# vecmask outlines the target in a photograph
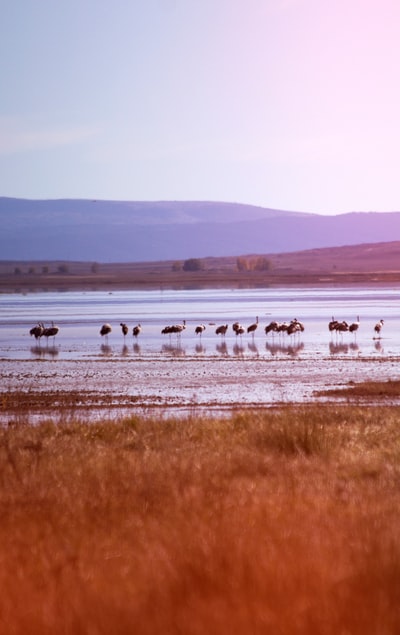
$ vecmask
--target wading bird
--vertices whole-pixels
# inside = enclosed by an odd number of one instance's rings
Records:
[[[247,327],[247,333],[251,333],[254,338],[254,333],[258,327],[258,323],[259,319],[257,315],[256,320],[256,322]]]
[[[202,334],[206,328],[207,327],[203,324],[196,326],[195,330],[195,334],[198,335],[202,336]]]
[[[380,337],[381,330],[383,326],[384,322],[384,320],[382,319],[374,325],[374,330],[378,337]]]
[[[43,336],[45,336],[47,340],[48,343],[48,337],[53,337],[53,341],[55,341],[55,337],[58,333],[59,331],[59,327],[53,324],[55,323],[53,321],[51,327],[44,328],[43,332]]]
[[[225,336],[226,333],[228,329],[228,324],[224,325],[222,325],[218,326],[215,332],[218,335]]]
[[[107,323],[106,323],[104,324],[103,324],[100,330],[100,334],[101,336],[105,336],[106,341],[108,341],[108,334],[111,333],[112,329],[111,325]]]
[[[350,332],[354,333],[355,336],[356,334],[356,333],[359,328],[360,324],[360,319],[358,315],[357,317],[357,321],[350,324],[349,329]]]
[[[35,337],[35,339],[40,341],[41,336],[42,337],[44,330],[44,326],[42,323],[38,323],[38,324],[30,329],[30,335]]]
[[[125,338],[128,333],[128,326],[124,323],[120,323],[120,324],[124,338]]]
[[[142,328],[140,323],[133,327],[133,328],[132,332],[134,337],[137,338],[141,332]]]

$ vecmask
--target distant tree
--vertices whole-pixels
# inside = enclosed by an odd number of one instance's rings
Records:
[[[240,271],[248,271],[249,267],[248,261],[244,258],[242,257],[238,257],[236,261],[237,270]]]
[[[91,266],[91,272],[94,274],[98,273],[99,269],[99,264],[97,262],[93,262]]]
[[[15,267],[14,272],[15,275],[21,275],[21,271],[20,267]]]
[[[202,263],[200,259],[192,258],[184,261],[183,266],[183,270],[192,272],[196,271],[200,271],[202,268]]]
[[[60,264],[58,267],[58,272],[64,274],[68,273],[69,269],[67,264],[63,263],[65,264]]]
[[[254,270],[259,271],[268,271],[272,268],[272,264],[270,259],[263,257],[259,256],[255,261],[254,266]]]
[[[47,265],[43,265],[45,266],[42,266],[42,274],[48,274],[49,270],[49,267]]]
[[[177,272],[182,270],[182,263],[179,261],[175,261],[172,265],[172,271]]]
[[[30,266],[28,270],[28,272],[30,275],[35,274],[35,267],[31,266]]]

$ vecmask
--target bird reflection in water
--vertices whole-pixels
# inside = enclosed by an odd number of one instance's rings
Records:
[[[129,355],[129,350],[127,345],[125,344],[124,344],[121,351],[121,355],[125,357]]]
[[[196,354],[204,354],[206,352],[206,348],[200,343],[198,344],[196,344],[195,349]]]
[[[134,343],[132,349],[133,347],[133,352],[138,355],[141,353],[141,348],[139,344],[138,343]]]
[[[223,356],[228,356],[228,349],[227,345],[225,341],[221,341],[220,343],[216,345],[216,349],[219,354]]]
[[[106,344],[102,344],[100,348],[101,352],[101,354],[105,356],[109,356],[112,355],[112,348],[110,345]]]
[[[244,346],[240,345],[236,343],[233,347],[233,354],[237,357],[244,357],[244,354],[245,350]]]
[[[167,354],[174,357],[182,357],[186,355],[186,350],[181,345],[178,340],[178,342],[176,345],[170,344],[164,344],[161,349],[162,353]]]
[[[47,346],[44,348],[39,345],[35,346],[34,346],[30,349],[32,354],[37,357],[43,358],[47,356],[50,357],[54,358],[58,356],[59,354],[59,350],[56,346],[51,347]]]
[[[279,354],[283,354],[288,355],[294,357],[298,355],[304,348],[304,343],[300,342],[295,344],[282,344],[268,343],[267,341],[265,347],[268,352],[270,352],[272,356]]]
[[[259,356],[259,351],[257,346],[253,341],[248,343],[248,348],[250,352],[257,356]]]
[[[374,347],[377,352],[382,353],[384,352],[384,349],[380,340],[376,340],[374,343]]]
[[[343,343],[335,342],[331,341],[329,344],[329,351],[331,355],[346,354],[349,352],[349,346],[347,343]]]

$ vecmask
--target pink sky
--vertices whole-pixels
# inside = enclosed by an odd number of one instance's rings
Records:
[[[284,209],[328,213],[362,210],[386,211],[400,210],[399,165],[400,131],[400,85],[397,74],[400,57],[400,3],[395,0],[151,0],[141,1],[63,0],[27,0],[23,4],[11,2],[0,23],[0,55],[8,61],[4,72],[0,113],[0,195],[38,198],[71,197],[148,200],[175,199],[234,201]]]

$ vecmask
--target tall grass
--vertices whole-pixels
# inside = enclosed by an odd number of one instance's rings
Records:
[[[147,420],[133,417],[117,423],[47,423],[34,427],[20,426],[0,431],[0,633],[60,634],[179,633],[190,635],[211,634],[390,634],[400,632],[400,543],[399,520],[400,498],[400,410],[318,406],[232,415],[230,419]]]

